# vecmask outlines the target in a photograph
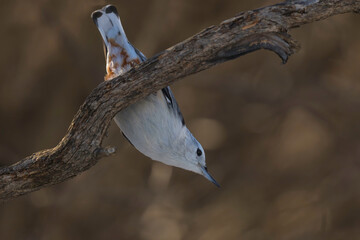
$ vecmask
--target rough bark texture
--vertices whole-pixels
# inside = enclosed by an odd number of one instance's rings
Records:
[[[327,18],[334,15],[351,12],[360,12],[360,0],[299,0],[297,1],[286,1],[282,3],[259,9],[240,13],[233,18],[227,20],[216,26],[211,26],[190,38],[158,54],[124,75],[113,80],[101,83],[88,97],[75,116],[65,136],[56,147],[35,153],[10,166],[0,169],[0,199],[7,200],[39,189],[43,187],[59,183],[77,175],[93,166],[101,158],[114,153],[116,149],[109,147],[105,149],[101,146],[107,127],[116,113],[130,104],[170,84],[176,80],[203,70],[222,62],[230,60],[259,49],[267,49],[275,52],[285,63],[290,55],[294,53],[298,48],[297,44],[288,33],[289,29]]]

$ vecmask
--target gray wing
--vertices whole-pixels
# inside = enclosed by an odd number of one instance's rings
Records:
[[[173,94],[170,88],[170,87],[167,86],[161,90],[168,107],[174,112],[174,114],[178,115],[179,118],[183,125],[185,125],[185,121],[177,103]],[[138,55],[142,62],[146,61],[146,59],[147,59],[143,53],[136,48],[129,42],[129,43],[134,49],[137,55]]]
[[[128,42],[134,49],[136,53],[139,57],[141,61],[142,62],[146,61],[147,58],[145,56],[141,51],[136,48],[129,42]]]
[[[177,115],[178,115],[179,119],[182,123],[182,125],[185,125],[185,121],[179,107],[173,94],[169,86],[167,86],[161,90],[164,96],[164,98],[166,102],[168,107]]]

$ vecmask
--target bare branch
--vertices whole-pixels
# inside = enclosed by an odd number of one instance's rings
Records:
[[[359,12],[360,6],[360,0],[292,0],[260,9],[244,12],[215,26],[211,26],[190,38],[160,53],[124,75],[113,80],[102,83],[90,94],[75,116],[65,136],[55,148],[38,152],[10,166],[0,169],[0,199],[5,200],[34,191],[46,186],[57,184],[77,175],[93,166],[101,158],[114,153],[115,148],[102,148],[101,144],[107,128],[113,117],[116,113],[130,104],[166,86],[179,79],[211,67],[219,63],[230,60],[259,49],[267,49],[277,53],[285,64],[290,55],[297,51],[298,45],[288,33],[289,29],[327,18],[334,15],[351,12]]]

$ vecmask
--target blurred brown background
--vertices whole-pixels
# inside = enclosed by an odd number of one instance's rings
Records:
[[[208,169],[223,187],[218,189],[199,175],[154,163],[135,150],[122,136],[114,123],[109,129],[105,145],[117,146],[117,155],[102,160],[87,172],[61,184],[0,204],[0,239],[78,239],[211,240],[220,239],[233,240],[277,239],[281,240],[320,239],[360,239],[360,31],[360,16],[347,14],[304,26],[291,32],[301,43],[302,49],[283,66],[278,57],[267,51],[260,51],[223,64],[175,83],[172,87],[190,129],[206,149]],[[104,65],[101,38],[89,15],[92,11],[109,3],[116,4],[129,40],[147,56],[151,56],[198,32],[206,27],[231,17],[239,12],[275,3],[275,1],[201,0],[197,1],[186,0],[84,1],[13,0],[0,2],[0,166],[11,164],[34,152],[55,146],[64,135],[74,115],[92,89],[104,79]]]

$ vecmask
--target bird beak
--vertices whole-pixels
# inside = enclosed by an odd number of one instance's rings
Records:
[[[220,187],[220,186],[217,182],[208,172],[206,167],[200,165],[200,168],[202,172],[202,175],[207,179],[213,183],[218,187]]]

